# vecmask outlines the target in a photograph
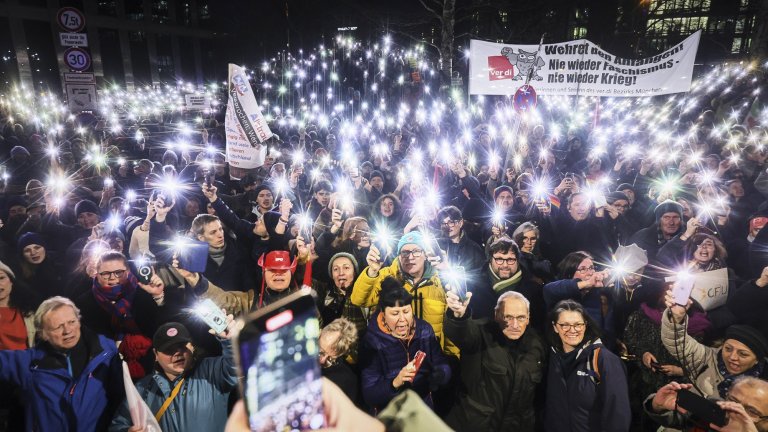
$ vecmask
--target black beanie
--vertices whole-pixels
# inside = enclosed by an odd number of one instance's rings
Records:
[[[757,357],[759,361],[764,358],[768,357],[768,343],[763,335],[759,330],[747,325],[731,325],[726,331],[726,339],[734,339],[746,345]]]
[[[93,213],[100,216],[100,210],[97,204],[90,200],[80,200],[75,206],[74,210],[77,217],[82,213],[87,212]]]
[[[616,192],[612,192],[606,196],[606,200],[609,204],[613,204],[615,201],[622,200],[629,202],[629,199],[625,193],[618,191],[614,191]]]
[[[628,183],[621,183],[615,190],[620,192],[628,189],[633,191],[634,193],[635,191],[635,187]]]
[[[496,188],[493,193],[494,200],[497,199],[500,194],[501,193],[505,191],[509,192],[514,198],[514,193],[513,188],[507,185],[501,185]]]
[[[683,220],[683,209],[682,205],[674,201],[670,200],[666,200],[655,207],[654,211],[655,219],[658,222],[665,213],[677,213]]]

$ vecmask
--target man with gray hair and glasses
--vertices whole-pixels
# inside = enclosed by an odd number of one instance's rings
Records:
[[[0,351],[0,380],[16,384],[21,390],[22,402],[25,408],[25,429],[47,431],[75,431],[80,432],[105,430],[109,424],[116,408],[124,398],[124,392],[121,361],[114,342],[81,326],[79,310],[71,300],[57,296],[48,299],[41,304],[35,313],[34,322],[39,340],[34,348],[18,351]]]
[[[700,425],[711,430],[726,432],[768,432],[768,381],[753,376],[743,376],[736,379],[725,399],[715,402],[725,411],[727,421],[724,426],[710,425]],[[677,406],[678,392],[682,390],[694,391],[691,384],[682,384],[672,381],[647,398],[643,406],[646,413],[656,422],[665,427],[680,429],[691,427],[695,422],[695,413],[686,412]]]
[[[530,302],[524,295],[515,291],[504,292],[498,298],[495,309],[495,319],[471,319],[467,310],[472,294],[468,293],[466,299],[461,299],[453,290],[446,293],[447,315],[444,323],[446,335],[461,349],[461,380],[457,402],[445,420],[447,424],[456,430],[495,431],[504,430],[535,431],[535,401],[538,386],[542,379],[546,353],[543,342],[534,329],[529,327],[530,317]]]

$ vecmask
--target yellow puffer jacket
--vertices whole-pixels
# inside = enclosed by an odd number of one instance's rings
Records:
[[[391,265],[380,270],[378,276],[374,278],[368,277],[367,268],[363,270],[355,282],[350,298],[352,304],[361,307],[373,307],[378,305],[382,281],[390,275],[403,282],[404,287],[414,296],[413,304],[414,316],[424,320],[431,324],[435,333],[439,340],[445,354],[459,357],[459,349],[449,340],[445,338],[443,331],[443,321],[447,310],[445,291],[437,274],[434,270],[430,277],[421,281],[416,288],[402,276],[399,270],[399,263],[396,258]]]

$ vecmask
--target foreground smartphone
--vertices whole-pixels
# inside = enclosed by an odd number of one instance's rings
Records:
[[[309,289],[303,289],[275,303],[249,315],[236,340],[236,355],[241,374],[244,378],[241,383],[251,430],[259,432],[276,431],[315,430],[325,426],[322,398],[322,384],[320,366],[318,360],[319,347],[318,340],[320,330],[317,310]]]

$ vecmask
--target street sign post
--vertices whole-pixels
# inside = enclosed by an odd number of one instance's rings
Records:
[[[91,58],[89,52],[81,48],[73,47],[66,50],[64,54],[64,58],[65,62],[70,69],[74,71],[85,71],[90,68],[91,64]]]
[[[71,32],[80,32],[85,26],[85,19],[83,14],[77,9],[70,7],[64,7],[59,10],[57,14],[57,21],[62,29]]]

